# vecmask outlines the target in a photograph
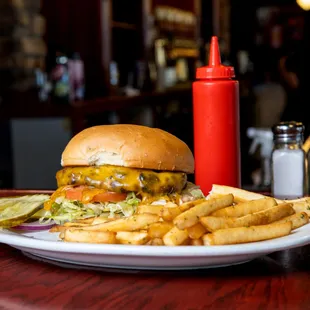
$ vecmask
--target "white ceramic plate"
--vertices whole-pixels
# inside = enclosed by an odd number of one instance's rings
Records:
[[[266,241],[237,245],[215,246],[180,246],[176,247],[158,246],[107,245],[95,244],[73,243],[66,243],[58,240],[58,233],[49,233],[48,231],[23,233],[4,230],[0,231],[0,243],[4,243],[30,254],[46,259],[67,263],[88,266],[108,268],[146,269],[153,270],[177,270],[209,268],[237,264],[242,263],[273,252],[288,249],[305,245],[310,243],[310,223],[293,232],[288,236]]]

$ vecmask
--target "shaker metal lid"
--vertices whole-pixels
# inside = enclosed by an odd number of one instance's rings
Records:
[[[288,122],[281,122],[273,126],[272,130],[274,134],[303,134],[304,130],[304,126],[303,123],[299,122],[292,121]]]
[[[291,121],[289,122],[281,122],[273,126],[272,130],[274,134],[274,138],[285,139],[303,139],[304,127],[303,123],[299,122]]]

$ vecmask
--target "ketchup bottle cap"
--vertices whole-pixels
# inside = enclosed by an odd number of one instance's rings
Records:
[[[219,49],[218,38],[214,35],[211,40],[211,43],[209,57],[209,65],[198,68],[197,67],[196,74],[196,78],[199,79],[214,79],[231,78],[235,77],[235,75],[234,68],[230,66],[225,66],[221,64],[221,58]]]

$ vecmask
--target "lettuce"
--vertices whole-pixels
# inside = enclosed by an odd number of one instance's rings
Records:
[[[168,196],[163,197],[159,197],[159,199],[152,202],[151,205],[164,205],[168,202],[173,202],[178,204],[182,204],[186,202],[193,201],[199,199],[205,198],[204,194],[203,193],[200,189],[200,187],[190,182],[188,182],[184,190],[179,194],[172,194]]]
[[[135,213],[136,207],[140,202],[141,200],[137,198],[134,193],[129,193],[124,201],[115,203],[90,203],[84,204],[78,201],[72,201],[64,198],[58,199],[53,204],[50,211],[47,211],[43,218],[40,219],[41,222],[46,221],[54,220],[57,224],[61,224],[65,222],[80,219],[97,216],[110,217],[114,217],[115,214],[120,214],[127,217],[132,215]]]
[[[193,197],[197,199],[200,198],[204,198],[204,196],[201,190],[199,189],[194,189],[190,191],[190,193]]]
[[[71,222],[77,219],[82,219],[97,216],[113,218],[116,214],[121,216],[128,217],[134,214],[137,206],[142,201],[136,197],[135,193],[131,192],[127,196],[125,200],[120,202],[114,203],[109,202],[101,203],[88,203],[84,204],[78,201],[69,200],[63,197],[58,197],[53,204],[50,210],[46,212],[40,220],[42,222],[47,222],[53,220],[58,224],[62,224],[67,221]],[[164,197],[160,197],[151,203],[153,205],[164,205],[169,201],[173,201],[179,204],[205,197],[199,187],[192,183],[188,182],[186,187],[180,195],[172,194]]]
[[[187,186],[185,188],[182,192],[182,195],[190,195],[196,198],[203,198],[205,197],[202,191],[201,191],[199,186],[194,184],[190,182],[187,182]]]

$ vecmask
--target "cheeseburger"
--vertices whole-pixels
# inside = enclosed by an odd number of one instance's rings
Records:
[[[56,176],[58,188],[45,204],[46,216],[58,222],[62,222],[96,216],[131,216],[139,204],[164,204],[171,202],[179,205],[185,202],[202,198],[203,194],[198,187],[191,183],[187,182],[187,174],[194,173],[194,160],[192,152],[186,144],[172,134],[159,129],[136,125],[106,125],[90,127],[80,132],[71,139],[62,154],[61,163],[63,169],[57,172]]]

